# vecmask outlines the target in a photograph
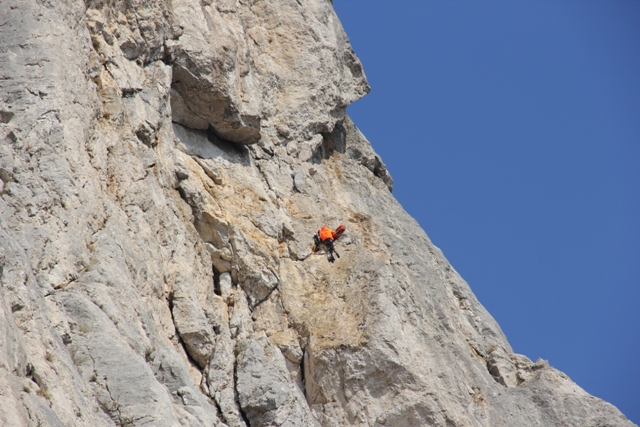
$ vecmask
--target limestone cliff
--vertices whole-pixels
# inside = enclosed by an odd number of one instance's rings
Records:
[[[379,157],[345,113],[347,105],[367,93],[369,85],[328,0],[1,0],[0,11],[0,426],[567,426],[632,426],[614,406],[587,394],[561,372],[513,353],[501,330],[453,268],[391,195],[392,180]],[[337,248],[342,257],[331,266],[324,256],[310,254],[311,236],[322,224],[348,226]]]

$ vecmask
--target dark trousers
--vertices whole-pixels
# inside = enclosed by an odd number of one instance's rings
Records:
[[[327,239],[321,242],[321,243],[325,248],[327,255],[328,259],[332,262],[334,258],[333,254],[335,253],[337,255],[333,244],[333,240],[331,239]]]

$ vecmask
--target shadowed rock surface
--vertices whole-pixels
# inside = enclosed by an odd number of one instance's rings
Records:
[[[364,73],[328,0],[86,0],[3,0],[0,14],[0,426],[503,426],[633,426],[614,406],[592,396],[542,360],[535,362],[513,352],[500,329],[441,253],[391,195],[393,182],[380,158],[346,114],[346,106],[369,92]],[[311,236],[322,224],[348,226],[338,246],[341,257],[332,265],[310,251]]]

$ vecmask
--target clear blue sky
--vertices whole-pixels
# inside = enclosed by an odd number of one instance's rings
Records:
[[[640,0],[506,0],[502,1],[440,0],[334,0],[334,6],[371,83],[371,93],[348,108],[348,112],[382,157],[395,180],[394,194],[470,285],[481,302],[499,322],[515,351],[533,359],[542,358],[566,373],[589,393],[615,404],[632,422],[640,423]]]

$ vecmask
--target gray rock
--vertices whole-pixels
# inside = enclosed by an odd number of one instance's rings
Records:
[[[346,106],[369,91],[368,84],[329,1],[133,0],[129,2],[4,0],[0,13],[0,243],[0,424],[15,426],[289,426],[312,425],[335,426],[632,426],[615,407],[589,395],[543,360],[534,363],[513,351],[496,323],[427,235],[390,194],[393,182],[380,157],[346,115]],[[312,234],[323,225],[346,224],[347,232],[336,244],[341,257],[333,264],[310,251]]]
[[[181,421],[181,424],[197,426],[217,426],[217,410],[206,398],[200,391],[198,386],[190,375],[189,371],[182,358],[173,350],[169,348],[162,348],[157,350],[153,350],[147,357],[151,367],[157,380],[166,386],[171,394],[174,404],[179,404],[178,408],[183,408],[183,412],[178,411],[178,418],[184,418],[188,421]]]
[[[312,415],[303,396],[295,385],[291,384],[283,357],[278,348],[273,346],[266,337],[259,337],[255,339],[245,339],[239,342],[236,370],[238,397],[242,409],[252,426],[315,426],[319,425]]]
[[[244,426],[245,424],[236,396],[235,375],[235,362],[234,341],[226,334],[221,334],[217,339],[215,348],[209,363],[206,379],[208,388],[208,393],[214,400],[220,409],[224,422],[230,426]]]
[[[215,341],[215,334],[207,319],[194,291],[194,287],[190,285],[186,279],[182,274],[178,274],[175,283],[176,288],[173,292],[172,303],[172,314],[174,323],[181,339],[184,343],[189,354],[203,369],[206,365],[213,350]]]
[[[221,295],[224,300],[228,300],[232,287],[232,280],[231,276],[228,272],[224,272],[220,274],[220,289]]]

